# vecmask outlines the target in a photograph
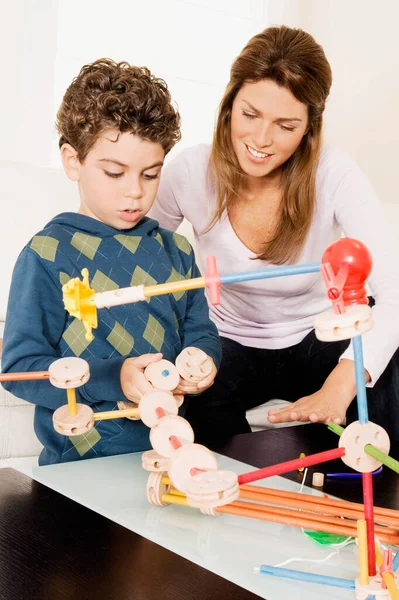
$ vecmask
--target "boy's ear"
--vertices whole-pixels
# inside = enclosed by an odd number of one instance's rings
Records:
[[[70,144],[66,143],[62,145],[60,150],[63,167],[68,178],[73,181],[79,181],[80,166],[81,164],[78,158],[77,152]]]

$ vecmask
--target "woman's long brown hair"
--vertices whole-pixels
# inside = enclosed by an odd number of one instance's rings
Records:
[[[230,207],[242,185],[245,174],[240,167],[232,145],[231,136],[231,115],[233,102],[240,88],[247,82],[256,82],[267,79],[290,90],[293,96],[308,107],[308,129],[296,151],[283,165],[281,181],[282,197],[281,212],[272,239],[265,244],[264,250],[257,257],[277,264],[295,261],[303,248],[312,220],[315,204],[315,182],[317,166],[321,145],[322,117],[332,81],[331,69],[321,46],[317,44],[312,36],[301,30],[282,26],[268,28],[250,40],[232,65],[229,82],[220,105],[214,134],[210,165],[217,192],[217,209],[207,231],[213,226]]]

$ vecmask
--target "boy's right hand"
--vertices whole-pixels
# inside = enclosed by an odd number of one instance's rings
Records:
[[[120,374],[121,387],[124,394],[127,399],[138,404],[143,395],[152,391],[155,389],[146,378],[144,374],[144,370],[150,363],[158,361],[162,359],[162,353],[157,353],[155,354],[145,354],[138,357],[128,358],[123,362]]]

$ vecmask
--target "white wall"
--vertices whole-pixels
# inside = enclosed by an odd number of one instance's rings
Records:
[[[61,171],[54,122],[55,114],[65,89],[83,64],[105,56],[147,66],[167,81],[183,117],[183,139],[172,153],[180,151],[184,147],[211,139],[216,110],[229,76],[230,65],[248,39],[269,24],[283,23],[307,29],[323,45],[333,68],[334,84],[326,115],[326,138],[348,150],[370,177],[384,203],[399,203],[397,191],[399,120],[396,114],[399,103],[399,37],[396,31],[399,15],[399,0],[236,0],[111,0],[12,0],[0,22],[0,48],[3,58],[0,103],[2,122],[0,142],[0,274],[0,319],[4,318],[11,271],[19,251],[29,238],[57,212],[77,209],[78,200],[75,186],[69,182]]]
[[[399,0],[290,0],[270,0],[269,23],[284,23],[300,27],[312,34],[323,47],[332,67],[333,75],[333,86],[326,112],[325,139],[342,147],[348,151],[369,176],[382,202],[399,204],[398,152],[399,130],[399,38],[398,34],[399,12]]]
[[[231,63],[248,39],[266,25],[266,0],[111,0],[15,0],[7,3],[6,17],[0,20],[0,50],[3,58],[0,106],[2,118],[0,149],[0,221],[1,225],[0,248],[0,320],[4,319],[12,268],[22,246],[58,212],[78,209],[77,188],[67,180],[61,169],[54,123],[56,112],[66,88],[83,65],[96,59],[106,57],[147,66],[158,76],[166,80],[182,115],[183,139],[175,150],[211,139],[215,114],[227,80]]]

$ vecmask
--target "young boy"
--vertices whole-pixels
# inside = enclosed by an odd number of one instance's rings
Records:
[[[57,116],[62,162],[67,176],[78,183],[80,198],[79,213],[64,213],[55,217],[28,243],[19,256],[13,274],[7,311],[2,362],[4,372],[45,371],[54,360],[67,356],[78,356],[88,361],[91,378],[84,386],[77,388],[78,402],[89,404],[95,412],[117,409],[117,400],[138,401],[142,394],[153,389],[142,373],[148,364],[163,357],[173,362],[184,347],[194,346],[203,350],[214,362],[212,373],[202,384],[202,390],[212,384],[222,356],[216,326],[210,321],[203,289],[153,297],[150,301],[100,310],[93,342],[86,341],[83,324],[64,310],[61,286],[71,278],[79,276],[84,267],[88,267],[91,286],[96,292],[142,284],[146,285],[199,276],[192,249],[186,239],[159,227],[157,222],[145,216],[155,200],[164,157],[180,138],[180,117],[174,108],[165,82],[156,78],[146,69],[102,59],[82,68],[67,90]],[[100,421],[86,434],[69,438],[55,433],[52,422],[53,412],[66,402],[66,391],[52,386],[48,381],[19,381],[3,385],[15,395],[36,404],[35,431],[44,448],[38,461],[41,465],[149,449],[149,429],[140,421],[121,419]],[[181,384],[177,391],[196,393],[201,392],[201,383],[196,388]]]

